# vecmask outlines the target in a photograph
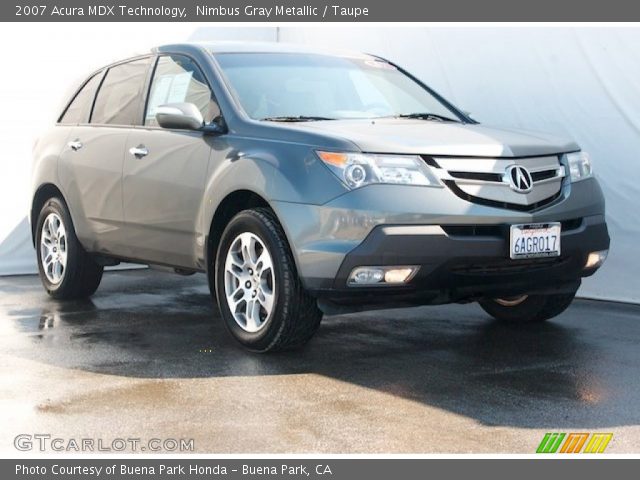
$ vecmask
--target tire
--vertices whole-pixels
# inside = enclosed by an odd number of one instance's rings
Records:
[[[557,316],[566,310],[572,302],[576,293],[575,292],[567,294],[541,295],[523,295],[522,297],[513,299],[483,299],[478,302],[485,312],[498,320],[513,323],[536,323],[543,322]]]
[[[44,204],[37,219],[36,240],[37,259],[40,278],[45,289],[51,297],[63,300],[85,298],[91,296],[99,286],[103,272],[103,267],[95,263],[91,256],[87,253],[77,239],[71,218],[65,203],[61,199],[53,197],[47,200]],[[58,261],[53,262],[47,253],[57,256]],[[59,222],[62,228],[54,226]],[[42,243],[48,244],[46,248]]]
[[[228,224],[222,235],[216,256],[215,273],[215,290],[221,315],[227,329],[236,340],[249,350],[257,352],[270,352],[300,347],[310,340],[320,325],[322,314],[315,299],[304,290],[296,270],[295,264],[283,230],[273,212],[267,208],[256,208],[238,213]]]

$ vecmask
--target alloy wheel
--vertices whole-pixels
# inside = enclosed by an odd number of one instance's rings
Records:
[[[225,293],[227,304],[236,323],[244,330],[251,333],[259,332],[270,319],[274,309],[275,297],[275,276],[272,258],[263,241],[256,234],[245,232],[240,234],[232,241],[225,260],[224,281]]]
[[[63,279],[66,271],[67,261],[67,239],[66,230],[63,221],[57,213],[50,213],[45,219],[42,227],[40,241],[40,253],[43,269],[47,280],[53,284],[59,284]]]

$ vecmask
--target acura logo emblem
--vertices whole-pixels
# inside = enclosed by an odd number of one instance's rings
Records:
[[[518,165],[511,165],[506,170],[505,180],[507,181],[511,189],[519,193],[527,193],[531,191],[533,186],[533,180],[529,171],[525,167]]]

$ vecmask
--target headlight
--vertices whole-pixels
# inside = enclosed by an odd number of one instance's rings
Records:
[[[570,178],[572,182],[574,182],[588,178],[592,176],[592,164],[589,155],[585,152],[580,151],[566,154],[567,165],[569,169]]]
[[[353,153],[344,153],[317,151],[318,156],[330,169],[335,175],[349,187],[353,189],[370,184],[394,184],[432,186],[441,186],[439,181],[420,157],[413,155],[388,155]]]

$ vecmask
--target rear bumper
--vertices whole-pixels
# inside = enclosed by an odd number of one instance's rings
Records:
[[[346,255],[330,288],[315,290],[317,296],[341,305],[410,304],[432,304],[471,300],[485,296],[505,296],[526,293],[537,293],[573,291],[579,287],[581,278],[593,274],[597,269],[584,269],[589,252],[609,249],[610,242],[604,216],[598,215],[562,223],[561,257],[523,260],[510,260],[508,251],[509,225],[478,226],[376,226],[362,243]],[[419,265],[420,269],[407,285],[396,287],[385,286],[361,287],[347,286],[348,276],[355,267],[368,265]]]

